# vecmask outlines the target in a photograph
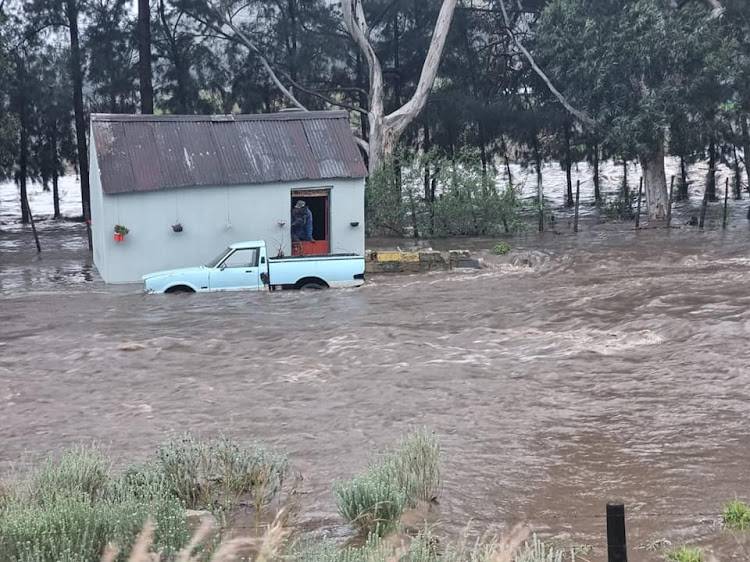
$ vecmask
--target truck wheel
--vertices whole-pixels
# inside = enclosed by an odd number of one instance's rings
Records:
[[[300,290],[321,290],[325,288],[325,287],[318,283],[312,282],[307,282],[300,287]]]
[[[165,291],[166,294],[183,294],[194,293],[195,291],[191,288],[187,286],[183,285],[179,285],[170,288]]]

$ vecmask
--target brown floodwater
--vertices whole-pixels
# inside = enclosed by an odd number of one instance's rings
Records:
[[[632,223],[608,226],[591,219],[579,235],[546,233],[513,240],[514,256],[489,259],[488,269],[373,278],[362,289],[301,293],[142,296],[136,287],[106,287],[92,268],[81,225],[41,224],[43,254],[37,258],[28,231],[16,227],[0,231],[0,468],[36,459],[76,443],[100,442],[123,463],[144,459],[169,430],[188,430],[213,435],[223,431],[245,443],[257,439],[286,448],[302,480],[302,521],[328,535],[344,536],[348,531],[338,518],[330,484],[364,469],[376,450],[389,445],[412,426],[427,426],[441,438],[445,456],[445,483],[439,509],[444,534],[456,536],[470,520],[477,530],[524,521],[547,538],[595,547],[588,558],[605,559],[605,502],[622,499],[627,505],[629,546],[634,560],[658,560],[661,553],[644,549],[650,541],[692,542],[713,548],[725,559],[746,559],[734,538],[719,529],[721,503],[737,495],[750,500],[750,236],[745,203],[734,205],[729,230],[632,230]],[[449,245],[487,249],[492,240],[453,240]],[[375,247],[409,242],[372,241]]]

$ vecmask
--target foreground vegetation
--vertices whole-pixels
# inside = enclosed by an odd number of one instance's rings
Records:
[[[229,438],[201,439],[189,434],[169,436],[146,462],[114,471],[111,460],[95,447],[77,447],[47,461],[27,474],[7,479],[0,487],[0,562],[87,562],[93,560],[143,562],[174,560],[180,562],[244,560],[310,562],[553,562],[574,561],[579,550],[564,550],[545,544],[520,526],[500,538],[487,535],[478,540],[468,540],[468,533],[455,543],[442,543],[425,520],[414,529],[403,526],[402,519],[409,511],[413,522],[436,505],[442,490],[443,462],[439,440],[426,430],[415,430],[371,461],[367,471],[333,485],[340,514],[362,537],[361,546],[343,546],[337,542],[293,535],[289,508],[278,509],[272,524],[263,524],[263,517],[272,502],[278,505],[295,494],[284,494],[291,467],[285,453],[256,443],[244,448]],[[726,504],[723,516],[726,528],[741,531],[750,528],[750,506],[736,499]],[[665,559],[680,562],[699,562],[705,559],[701,548],[683,547],[664,552]],[[253,515],[256,533],[245,527],[239,539],[231,519],[245,509]],[[200,510],[200,526],[189,510]]]

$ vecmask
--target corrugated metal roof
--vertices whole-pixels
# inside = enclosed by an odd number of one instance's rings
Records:
[[[347,112],[300,112],[252,115],[202,116],[174,116],[91,114],[92,126],[103,191],[108,194],[151,191],[188,186],[217,186],[291,181],[365,177],[367,172],[350,127]]]

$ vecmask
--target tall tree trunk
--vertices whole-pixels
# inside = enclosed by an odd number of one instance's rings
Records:
[[[535,130],[533,138],[533,147],[536,163],[537,187],[538,209],[538,228],[539,232],[543,232],[545,223],[544,218],[544,200],[543,183],[542,160],[537,133]]]
[[[425,155],[424,172],[424,198],[427,203],[431,203],[433,202],[430,197],[430,165],[427,157],[431,147],[429,123],[426,115],[423,121],[423,151]]]
[[[28,110],[25,93],[26,87],[26,75],[25,62],[22,55],[17,57],[18,96],[19,100],[20,136],[19,157],[19,169],[18,178],[20,190],[21,214],[21,219],[24,224],[28,223],[30,219],[28,207],[27,188],[28,144]]]
[[[677,200],[685,201],[689,199],[689,191],[688,168],[685,155],[680,157],[680,176],[681,180],[679,186]]]
[[[75,122],[77,145],[77,157],[80,176],[81,194],[83,217],[87,224],[90,217],[90,197],[89,174],[85,119],[83,103],[83,72],[78,29],[78,11],[77,0],[66,0],[66,15],[68,20],[70,35],[71,57],[71,75],[73,86]],[[91,232],[88,228],[89,248],[92,249]]]
[[[512,172],[510,166],[508,150],[507,145],[504,134],[500,133],[501,144],[502,148],[505,167],[508,180],[508,186],[512,188],[513,186],[513,179]]]
[[[598,143],[595,143],[593,148],[594,152],[593,156],[594,170],[593,180],[594,186],[594,192],[595,202],[598,203],[601,201],[600,176],[600,151]]]
[[[141,104],[141,114],[154,114],[154,109],[151,56],[150,0],[138,0],[138,13],[137,32],[139,55],[139,63],[138,63]]]
[[[734,168],[734,197],[737,201],[742,199],[741,178],[741,166],[740,159],[738,153],[736,144],[733,144]]]
[[[52,156],[52,183],[53,197],[54,219],[61,219],[60,210],[59,191],[58,187],[59,171],[59,156],[57,134],[58,120],[54,119],[50,133]]]
[[[369,86],[370,90],[368,111],[369,123],[369,170],[371,174],[379,169],[394,151],[401,136],[412,121],[417,118],[426,105],[435,80],[458,0],[443,0],[420,76],[412,97],[392,113],[386,114],[384,104],[384,88],[382,67],[370,40],[364,9],[360,0],[342,0],[342,13],[345,27],[363,54],[369,68]]]
[[[707,178],[706,195],[710,201],[717,201],[718,199],[716,192],[716,144],[713,136],[711,136],[709,144],[709,169]]]
[[[667,226],[668,196],[665,167],[665,150],[663,141],[659,141],[650,153],[645,157],[641,159],[643,171],[644,185],[647,205],[649,224],[656,226]]]
[[[628,164],[627,160],[623,160],[623,182],[621,195],[622,201],[621,215],[621,219],[632,218],[627,216],[630,209],[630,193],[628,179]]]
[[[747,188],[750,193],[750,131],[748,126],[747,115],[743,114],[740,117],[741,128],[742,132],[743,154],[745,166],[745,171],[748,183]]]
[[[570,146],[571,138],[570,126],[566,121],[564,133],[565,149],[565,165],[567,185],[566,207],[574,207],[572,176],[572,162]]]

